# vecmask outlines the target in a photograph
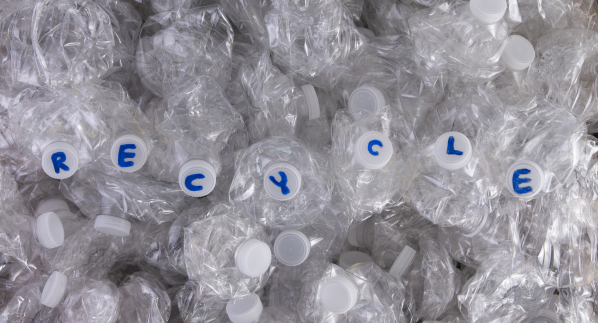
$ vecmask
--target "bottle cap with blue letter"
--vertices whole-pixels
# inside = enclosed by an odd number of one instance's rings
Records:
[[[354,151],[354,155],[357,162],[367,169],[375,170],[377,169],[381,169],[386,166],[391,159],[394,153],[394,149],[391,142],[385,134],[375,131],[370,131],[358,138],[355,144]]]
[[[301,190],[302,178],[301,174],[296,167],[287,163],[277,163],[268,167],[264,173],[264,188],[268,195],[276,200],[283,201],[289,200],[296,196],[299,191]]]
[[[55,179],[65,179],[73,175],[77,171],[79,164],[79,153],[75,147],[68,143],[60,141],[55,141],[45,147],[42,153],[42,168],[47,175]]]
[[[349,98],[348,107],[352,115],[356,118],[360,118],[366,115],[374,112],[386,106],[386,100],[383,93],[378,88],[369,85],[365,85],[358,88],[354,90],[351,94]]]
[[[182,190],[187,194],[194,197],[202,197],[207,195],[212,192],[215,187],[217,174],[215,168],[209,163],[203,160],[195,159],[186,162],[179,170],[179,184]]]
[[[143,139],[135,135],[129,134],[118,137],[114,142],[111,148],[111,159],[115,167],[120,170],[126,172],[134,172],[140,169],[145,163],[148,157],[148,147]]]
[[[519,160],[511,166],[507,174],[507,186],[510,192],[517,197],[526,198],[531,198],[535,196],[543,190],[545,180],[545,176],[544,172],[540,166],[534,162],[529,160]]]
[[[447,132],[440,136],[437,140],[434,147],[434,156],[439,166],[449,170],[457,170],[467,165],[470,161],[472,157],[472,147],[468,138],[460,132]]]

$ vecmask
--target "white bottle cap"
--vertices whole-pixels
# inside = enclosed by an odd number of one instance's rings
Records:
[[[235,253],[235,263],[239,271],[245,275],[252,277],[259,277],[267,271],[271,262],[271,251],[269,246],[265,243],[256,239],[249,239],[241,244],[237,249]]]
[[[68,205],[64,200],[57,198],[51,198],[41,202],[38,206],[35,212],[36,216],[38,216],[44,213],[50,212],[54,212],[61,219],[70,218],[74,217],[74,214],[70,212]]]
[[[500,21],[503,17],[507,9],[507,4],[506,0],[470,0],[470,10],[474,18],[475,18],[484,23],[488,24],[492,24]]]
[[[388,137],[381,133],[376,131],[370,131],[358,138],[355,144],[354,151],[354,155],[357,162],[367,169],[375,170],[384,168],[392,158],[394,151],[392,144]]]
[[[320,107],[318,98],[314,87],[310,84],[306,84],[301,87],[306,101],[308,110],[309,120],[316,119],[320,117]]]
[[[358,225],[354,227],[348,232],[348,236],[347,239],[350,245],[357,247],[361,247],[358,240],[358,234],[361,229],[360,230],[360,225]]]
[[[299,191],[301,190],[302,178],[301,174],[296,167],[287,163],[275,163],[267,168],[264,174],[264,180],[263,185],[268,195],[276,200],[281,201],[289,200],[296,196]],[[286,183],[284,183],[285,177],[286,179]]]
[[[439,166],[449,170],[457,170],[467,165],[472,160],[472,147],[468,138],[460,132],[447,132],[440,136],[435,143],[434,154],[436,160]],[[449,153],[449,148],[453,148],[451,150]]]
[[[179,184],[182,190],[187,194],[194,197],[202,197],[207,195],[212,192],[215,187],[216,181],[216,170],[211,164],[205,161],[197,159],[187,161],[184,165],[182,165],[179,171]]]
[[[36,221],[37,235],[39,241],[44,247],[48,249],[52,249],[61,246],[64,242],[64,229],[61,221],[59,217],[53,212],[47,212],[38,216]]]
[[[229,320],[233,323],[250,323],[255,322],[259,319],[261,315],[263,310],[263,306],[261,300],[256,294],[252,293],[252,294],[234,298],[229,301],[226,306],[226,310]]]
[[[311,247],[310,242],[307,236],[298,230],[286,230],[278,235],[274,244],[274,253],[277,259],[283,264],[287,266],[297,266],[304,262],[309,256]]]
[[[342,253],[339,259],[339,267],[344,268],[342,269],[347,269],[356,264],[359,263],[373,262],[373,259],[368,255],[362,252],[358,251],[349,251]]]
[[[55,271],[50,276],[43,288],[40,300],[41,304],[51,308],[53,308],[58,305],[63,296],[66,289],[66,285],[68,280],[66,275]]]
[[[354,282],[348,278],[343,276],[335,276],[328,279],[320,285],[320,298],[324,306],[332,313],[339,314],[345,313],[354,307],[358,298],[358,289]]]
[[[44,148],[42,155],[42,168],[47,175],[55,179],[65,179],[73,175],[77,171],[79,164],[79,153],[75,147],[68,143],[59,141],[55,141]]]
[[[501,60],[506,66],[508,68],[515,71],[523,70],[527,68],[531,65],[534,60],[535,56],[535,51],[533,45],[525,38],[521,36],[517,35],[511,35],[505,48],[501,55]]]
[[[374,32],[367,28],[359,27],[357,29],[358,31],[369,39],[375,38],[376,37],[374,33]]]
[[[540,166],[534,162],[529,160],[519,160],[514,163],[507,172],[507,182],[506,184],[510,192],[517,197],[526,198],[531,198],[535,196],[543,190],[545,178],[544,172]]]
[[[416,255],[416,251],[409,246],[405,246],[401,252],[395,260],[395,261],[390,269],[388,273],[400,279],[410,265]]]
[[[130,232],[131,226],[131,222],[124,219],[108,215],[97,215],[95,220],[94,227],[98,231],[109,235],[121,237],[128,236]]]
[[[115,167],[120,170],[126,172],[134,172],[142,168],[148,157],[148,148],[145,141],[136,135],[128,134],[120,137],[115,140],[111,148],[111,159]],[[122,145],[134,145],[130,148],[122,147],[124,149],[120,150]],[[124,164],[123,165],[119,165],[119,161]]]
[[[369,85],[365,85],[358,88],[354,90],[351,94],[349,98],[348,107],[351,113],[355,118],[359,118],[376,111],[386,106],[386,101],[384,95],[378,88]]]

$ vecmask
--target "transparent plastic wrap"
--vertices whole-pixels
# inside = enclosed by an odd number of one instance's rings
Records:
[[[149,2],[149,6],[150,6],[153,13],[161,13],[171,11],[184,10],[197,8],[203,6],[207,6],[216,4],[219,2],[216,0],[155,0]]]
[[[362,119],[355,120],[350,112],[346,110],[339,110],[336,115],[332,127],[332,145],[331,162],[343,198],[359,213],[367,211],[379,212],[384,209],[395,195],[401,196],[410,185],[418,169],[418,164],[415,158],[413,135],[409,126],[398,114],[394,115],[386,107]]]
[[[470,322],[488,322],[494,320],[499,320],[511,322],[517,322],[527,313],[536,311],[549,301],[555,290],[550,280],[537,266],[537,262],[524,260],[516,254],[507,256],[508,258],[497,257],[493,259],[489,259],[465,285],[463,290],[458,296],[461,312]]]
[[[463,95],[458,99],[447,100],[429,110],[425,123],[418,131],[420,164],[419,173],[405,194],[406,197],[422,215],[439,226],[456,226],[466,235],[475,232],[492,208],[491,202],[500,194],[503,181],[500,171],[494,169],[493,151],[487,151],[487,141],[504,125],[503,108],[499,100],[480,89],[472,88],[468,94]]]
[[[489,133],[487,144],[488,150],[493,152],[492,158],[498,162],[504,181],[502,193],[521,198],[530,198],[553,191],[564,184],[573,172],[579,160],[580,140],[585,130],[585,126],[571,114],[555,103],[541,98],[536,98],[534,106],[528,109],[516,111],[514,108],[506,112],[505,117],[506,123],[495,133]]]
[[[309,147],[302,141],[281,137],[272,137],[256,143],[239,154],[236,162],[235,175],[229,193],[230,201],[238,208],[257,222],[269,226],[298,226],[312,223],[320,217],[323,209],[330,201],[332,188],[332,179],[329,174],[329,166],[328,159],[320,152]]]
[[[19,150],[18,155],[7,151],[6,156],[16,167],[15,178],[20,182],[34,182],[42,179],[41,170],[53,178],[62,179],[70,177],[82,166],[102,158],[108,164],[117,163],[112,157],[119,157],[119,150],[112,152],[115,141],[125,135],[133,135],[146,146],[146,154],[151,148],[151,126],[139,108],[131,101],[122,87],[115,84],[110,89],[99,85],[85,85],[52,89],[46,87],[24,90],[12,101],[8,108],[8,125],[4,135],[12,149]]]
[[[248,129],[250,128],[250,114],[252,107],[249,99],[245,92],[244,83],[244,77],[246,68],[252,65],[255,60],[261,53],[259,47],[255,46],[250,40],[236,35],[233,45],[232,58],[232,65],[231,80],[228,85],[224,90],[229,103],[242,115]]]
[[[211,76],[222,88],[226,88],[230,78],[232,66],[232,53],[233,31],[232,27],[219,6],[209,6],[194,9],[165,12],[149,17],[142,28],[138,47],[136,55],[138,72],[142,82],[145,86],[156,94],[163,97],[179,87],[203,75]]]
[[[247,135],[241,115],[229,104],[222,90],[214,80],[209,77],[201,76],[194,82],[173,91],[151,113],[156,115],[156,131],[158,135],[157,144],[154,148],[154,152],[148,160],[148,170],[156,179],[169,182],[178,182],[183,190],[187,193],[200,194],[195,196],[207,195],[222,178],[216,178],[222,171],[227,160],[232,164],[232,158],[226,158],[225,154],[231,154],[236,150],[247,146]],[[205,182],[199,191],[195,190],[192,183],[188,185],[185,171],[185,165],[197,159],[212,166],[213,174],[212,183]],[[227,191],[229,187],[225,187],[223,191]]]
[[[404,302],[404,287],[402,283],[382,270],[372,263],[362,263],[353,266],[346,271],[335,265],[330,265],[319,280],[303,286],[297,309],[303,322],[355,322],[406,322],[402,310]]]
[[[120,315],[116,322],[123,323],[164,323],[168,322],[171,311],[171,301],[164,287],[160,285],[155,276],[145,272],[138,272],[126,278],[121,284],[118,290],[122,295],[122,299]]]
[[[397,279],[401,279],[406,289],[406,300],[404,311],[412,323],[421,320],[436,320],[446,311],[458,288],[455,284],[457,269],[453,266],[453,261],[445,246],[438,237],[438,230],[430,222],[420,216],[410,207],[403,205],[386,210],[382,215],[372,217],[374,222],[374,230],[367,235],[371,235],[372,245],[372,257],[375,263]]]
[[[185,228],[185,239],[184,246],[185,262],[189,279],[198,281],[201,290],[210,295],[216,295],[221,299],[229,299],[243,293],[254,292],[263,287],[270,274],[271,251],[264,227],[252,224],[251,219],[247,217],[228,203],[214,205],[205,219],[193,222]]]
[[[40,75],[44,82],[52,85],[65,82],[75,84],[94,81],[101,78],[109,72],[113,66],[115,42],[115,34],[112,27],[110,15],[97,3],[93,1],[65,0],[46,0],[36,4],[33,14],[32,25],[32,42]]]
[[[540,38],[535,46],[538,58],[532,65],[528,74],[529,83],[533,85],[536,92],[560,104],[570,112],[581,120],[586,121],[598,112],[596,97],[598,90],[598,85],[596,81],[596,65],[598,61],[598,33],[590,30],[578,29],[567,29],[563,30],[557,30]]]
[[[268,32],[270,49],[273,53],[273,62],[282,68],[283,72],[293,74],[307,81],[318,76],[334,64],[346,59],[367,41],[365,36],[361,35],[354,25],[352,14],[339,0],[321,0],[298,3],[292,0],[274,1],[264,18]]]
[[[165,272],[174,273],[186,276],[187,272],[185,264],[184,251],[184,228],[193,222],[201,220],[210,214],[208,212],[212,204],[208,199],[201,199],[195,201],[184,210],[172,222],[168,222],[158,225],[151,223],[144,224],[143,233],[138,247],[140,256],[148,263],[156,267]]]
[[[504,67],[499,61],[503,45],[509,34],[508,25],[502,18],[507,8],[506,0],[495,1],[475,0],[470,2],[460,1],[442,2],[431,8],[418,11],[409,18],[409,24],[413,39],[416,53],[425,59],[427,64],[435,66],[445,65],[452,74],[471,78],[490,79],[502,71]]]

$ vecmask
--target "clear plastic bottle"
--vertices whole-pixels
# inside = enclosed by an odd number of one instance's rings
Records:
[[[212,77],[224,89],[230,80],[233,34],[233,29],[220,6],[208,6],[193,9],[163,12],[148,18],[142,28],[136,56],[138,72],[143,84],[158,96],[165,97],[171,92],[203,75]]]
[[[186,268],[189,279],[197,281],[222,299],[227,300],[244,291],[257,291],[263,286],[269,276],[272,253],[264,227],[251,223],[250,219],[227,203],[222,203],[214,206],[204,220],[196,221],[186,227],[184,248]],[[218,282],[215,286],[213,282]]]
[[[331,156],[332,167],[337,179],[342,196],[350,203],[357,215],[367,211],[380,212],[389,204],[395,195],[401,195],[407,189],[416,173],[418,166],[414,159],[413,144],[409,138],[413,136],[411,129],[399,115],[392,115],[388,108],[385,108],[359,120],[354,119],[353,114],[346,110],[338,110],[333,123],[332,138],[333,142]]]
[[[235,175],[229,193],[230,200],[234,205],[259,223],[263,223],[269,226],[280,226],[291,227],[311,224],[319,218],[324,207],[331,201],[332,180],[328,172],[329,166],[327,158],[320,152],[310,147],[302,141],[284,137],[270,137],[253,145],[240,153],[235,165]]]
[[[45,306],[52,308],[58,307],[60,314],[61,322],[88,322],[92,320],[95,322],[112,323],[116,322],[121,308],[121,304],[122,296],[117,287],[111,282],[107,280],[96,280],[84,277],[80,278],[69,278],[65,275],[59,272],[55,271],[50,276],[46,282],[41,293],[40,299],[40,303]]]
[[[501,72],[504,68],[499,62],[501,50],[509,34],[508,26],[503,17],[507,9],[507,0],[474,0],[468,2],[464,1],[444,2],[438,4],[431,8],[418,11],[409,18],[410,30],[414,38],[415,51],[431,65],[443,66],[452,74],[474,78],[489,79]]]

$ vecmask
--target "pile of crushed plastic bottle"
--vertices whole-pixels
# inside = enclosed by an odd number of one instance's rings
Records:
[[[598,322],[598,140],[593,134],[598,133],[598,3],[594,0],[136,0],[0,0],[0,323],[364,323],[583,323]]]

